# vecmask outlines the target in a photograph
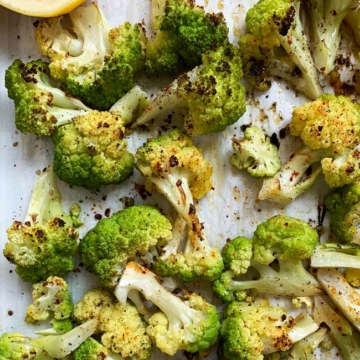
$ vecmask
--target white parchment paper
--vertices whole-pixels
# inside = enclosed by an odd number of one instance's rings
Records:
[[[204,223],[206,232],[212,245],[222,247],[227,239],[240,235],[251,236],[257,224],[271,216],[280,213],[300,218],[314,225],[318,224],[318,206],[328,189],[321,178],[312,189],[285,208],[280,207],[275,204],[257,201],[256,197],[261,186],[261,180],[256,180],[232,167],[229,161],[231,150],[231,138],[243,136],[240,127],[244,124],[256,124],[263,128],[268,135],[277,133],[288,124],[293,106],[300,104],[306,99],[296,94],[283,83],[275,82],[269,92],[248,94],[247,112],[238,122],[221,133],[196,138],[194,142],[202,148],[204,155],[214,166],[213,189],[198,205],[201,219]],[[37,19],[17,14],[0,7],[0,117],[1,121],[0,134],[0,204],[1,208],[0,225],[0,246],[2,250],[6,241],[6,230],[15,219],[20,220],[25,216],[33,185],[37,177],[37,171],[46,167],[52,160],[52,144],[50,140],[19,133],[14,126],[14,107],[4,86],[4,72],[14,59],[19,58],[26,62],[39,57],[33,34],[33,22]],[[142,184],[143,180],[136,169],[134,175],[124,183],[118,186],[108,186],[95,193],[79,188],[71,188],[66,184],[59,181],[59,186],[62,192],[65,209],[73,202],[80,202],[83,210],[82,217],[86,224],[79,230],[83,234],[96,224],[95,213],[104,215],[105,209],[110,209],[112,213],[122,208],[123,204],[119,199],[123,196],[133,197],[136,204],[146,203],[157,204],[167,212],[170,208],[166,201],[159,195],[154,195],[143,200],[135,188],[137,184]],[[31,300],[31,284],[23,283],[14,271],[14,266],[8,263],[4,257],[0,256],[0,333],[18,331],[33,336],[39,327],[27,325],[23,321],[26,309]],[[150,0],[98,0],[111,25],[116,26],[126,21],[135,22],[147,21],[150,7]],[[244,32],[244,19],[246,11],[254,2],[253,0],[210,0],[205,2],[199,1],[209,11],[223,11],[227,19],[231,32],[230,37],[235,44],[237,37]],[[68,276],[74,302],[81,298],[85,290],[99,285],[95,277],[79,266],[78,271]],[[158,134],[158,127],[154,127],[150,132],[134,132],[128,139],[130,150],[134,152],[147,138]],[[281,140],[281,152],[283,161],[287,160],[292,151],[298,144],[290,137]],[[167,80],[140,83],[153,95],[163,85],[167,85]],[[210,300],[216,301],[208,290],[210,284],[196,283],[191,288],[200,292]],[[171,358],[156,352],[152,358],[160,360]],[[180,352],[173,359],[185,359]],[[215,349],[209,359],[217,359]]]

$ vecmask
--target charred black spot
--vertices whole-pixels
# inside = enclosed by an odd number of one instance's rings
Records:
[[[171,155],[170,160],[169,158],[169,163],[170,167],[173,167],[178,166],[179,162],[177,157],[175,155]]]
[[[192,204],[190,204],[189,209],[189,215],[194,214],[196,214],[196,209],[194,205]]]
[[[291,74],[293,77],[302,77],[302,73],[300,69],[297,67],[295,67]]]
[[[279,135],[280,139],[284,139],[286,136],[286,132],[287,128],[286,127],[281,129],[280,130]]]
[[[52,220],[52,225],[55,226],[60,227],[64,227],[66,223],[65,222],[63,219],[56,217],[58,218],[54,218],[53,222]]]
[[[270,139],[271,144],[275,145],[278,149],[280,146],[280,142],[278,138],[276,133],[273,133],[270,138]]]
[[[240,130],[241,128],[241,131],[245,132],[247,128],[251,126],[250,124],[243,124],[245,125],[241,125]]]
[[[287,35],[295,16],[296,12],[295,6],[291,6],[288,10],[285,17],[280,17],[276,16],[276,14],[273,15],[273,20],[277,27],[278,27],[280,35],[285,36]]]
[[[231,66],[230,66],[229,62],[225,61],[226,60],[222,60],[220,61],[219,62],[217,68],[216,66],[216,71],[218,72],[222,72],[231,73]]]
[[[354,172],[355,170],[355,169],[354,165],[349,165],[348,167],[347,165],[346,172],[348,174],[350,174]]]
[[[46,236],[44,231],[41,229],[37,229],[35,232],[36,237],[41,241],[45,239]]]

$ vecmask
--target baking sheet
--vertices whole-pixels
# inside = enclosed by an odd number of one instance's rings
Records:
[[[279,213],[297,217],[315,226],[318,222],[318,206],[328,189],[321,178],[309,192],[283,209],[275,204],[257,201],[256,197],[261,186],[261,182],[232,167],[229,161],[231,150],[231,137],[243,135],[239,127],[244,124],[255,124],[263,128],[268,135],[276,134],[289,123],[292,106],[302,104],[306,99],[287,88],[286,84],[275,82],[267,93],[248,93],[247,112],[238,122],[221,133],[196,138],[194,142],[202,148],[205,156],[214,166],[213,189],[198,205],[200,217],[204,223],[206,232],[212,245],[222,247],[227,239],[240,235],[251,236],[257,224],[271,216]],[[1,149],[0,166],[0,202],[1,206],[0,229],[1,250],[6,242],[6,230],[15,219],[20,220],[25,216],[33,185],[38,177],[37,173],[52,162],[52,142],[48,139],[19,133],[14,127],[14,110],[13,103],[7,96],[7,92],[4,86],[4,72],[16,57],[26,62],[39,57],[33,34],[33,23],[36,19],[11,12],[4,8],[0,8],[0,101],[1,119],[0,142]],[[104,215],[105,209],[110,209],[112,213],[122,208],[123,204],[119,199],[123,196],[133,197],[136,204],[148,203],[157,204],[167,212],[171,207],[160,195],[153,195],[143,200],[136,188],[144,181],[135,169],[134,175],[121,185],[104,187],[98,192],[92,192],[79,188],[71,188],[66,184],[58,181],[66,210],[72,202],[81,202],[84,225],[80,230],[82,235],[96,224],[95,214]],[[27,305],[31,302],[31,284],[24,284],[14,271],[14,266],[8,263],[4,257],[0,256],[0,333],[18,331],[33,336],[39,327],[27,325],[23,322]],[[126,21],[135,22],[147,21],[150,7],[150,0],[99,0],[98,2],[111,25],[116,26]],[[256,1],[236,0],[197,2],[205,6],[208,11],[223,11],[230,27],[231,39],[235,44],[238,36],[244,32],[244,21],[246,10]],[[95,277],[78,266],[78,271],[70,274],[68,278],[75,303],[81,298],[85,290],[99,285]],[[154,127],[150,132],[134,132],[128,140],[130,150],[134,152],[147,138],[158,134],[158,128]],[[281,143],[282,160],[286,161],[293,150],[299,144],[288,135]],[[167,81],[163,79],[162,84],[152,81],[140,83],[150,94],[154,94]],[[208,284],[196,283],[191,287],[212,299]],[[151,359],[171,359],[169,357],[155,353]],[[179,353],[172,359],[184,359],[183,354]],[[216,354],[214,350],[209,359],[217,359]]]

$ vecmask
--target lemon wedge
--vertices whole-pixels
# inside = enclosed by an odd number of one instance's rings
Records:
[[[71,11],[78,6],[87,0],[0,0],[0,5],[14,11],[25,15],[41,17],[51,17],[61,15],[67,13]]]

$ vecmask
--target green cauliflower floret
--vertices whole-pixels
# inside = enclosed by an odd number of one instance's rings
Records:
[[[303,104],[294,108],[289,128],[292,135],[301,137],[305,144],[314,150],[323,149],[331,149],[336,154],[342,154],[360,144],[360,106],[349,98],[344,96],[337,96],[330,94],[323,94],[317,100]]]
[[[234,45],[227,45],[207,52],[203,55],[202,64],[187,73],[181,75],[158,95],[144,112],[136,121],[133,126],[136,126],[144,124],[166,111],[181,108],[187,108],[187,113],[184,119],[184,127],[187,133],[191,136],[204,135],[204,134],[223,131],[227,126],[236,122],[244,113],[246,109],[244,88],[240,81],[243,75],[239,51]]]
[[[220,325],[218,312],[215,306],[208,303],[201,297],[195,293],[187,294],[183,300],[166,290],[158,281],[156,275],[145,268],[133,262],[129,262],[115,290],[115,295],[119,300],[121,304],[125,304],[129,295],[134,291],[139,291],[147,300],[151,302],[159,308],[161,313],[156,313],[148,320],[149,324],[147,332],[159,349],[169,355],[173,355],[179,350],[184,350],[193,353],[207,349],[216,342]]]
[[[31,342],[31,340],[20,333],[4,333],[0,338],[0,360],[20,360],[24,359],[35,360],[54,360],[54,358],[48,355],[45,351],[38,347],[34,346]]]
[[[358,226],[360,215],[360,183],[355,183],[355,184],[342,187],[326,195],[324,202],[327,210],[330,212],[330,226],[331,232],[339,243],[351,243],[360,244],[360,233],[358,230]]]
[[[322,171],[329,186],[338,187],[360,180],[359,162],[360,152],[356,149],[360,142],[360,105],[346,97],[327,94],[323,94],[316,100],[294,108],[289,128],[292,135],[301,137],[306,146],[301,148],[291,155],[290,159],[273,178],[264,180],[259,196],[259,200],[268,200],[284,204],[289,203],[304,192],[314,184],[318,176]]]
[[[156,186],[159,191],[170,201],[175,208],[182,207],[182,199],[183,193],[190,197],[187,201],[193,200],[191,198],[200,199],[203,197],[211,190],[212,184],[211,178],[212,174],[212,165],[204,158],[200,149],[194,145],[192,139],[178,129],[174,129],[168,133],[159,137],[150,139],[137,150],[135,157],[136,162],[135,166],[145,177],[150,179]],[[189,218],[189,204],[181,210],[177,211],[185,218]]]
[[[68,287],[68,285],[65,280],[59,277],[53,276],[40,283],[34,284],[32,294],[33,300],[32,304],[27,307],[25,322],[32,323],[48,319],[50,316],[57,320],[64,320],[70,317],[73,309],[73,305]]]
[[[127,143],[125,139],[125,129],[121,116],[116,115],[109,112],[101,112],[94,110],[86,115],[79,116],[74,119],[72,123],[58,127],[52,137],[55,146],[54,151],[54,170],[60,179],[72,185],[81,186],[90,189],[98,189],[104,185],[121,183],[132,174],[134,162],[133,155],[127,151]]]
[[[97,322],[96,320],[89,320],[89,321],[79,326],[64,334],[43,336],[36,338],[32,338],[25,336],[20,333],[4,333],[0,338],[0,359],[5,360],[21,360],[25,359],[32,360],[49,360],[62,359],[68,356],[88,338],[93,334],[96,328]]]
[[[318,326],[308,313],[304,313],[295,318],[289,316],[285,310],[279,306],[271,306],[268,300],[258,298],[253,303],[237,302],[233,302],[229,304],[225,310],[224,319],[220,331],[223,342],[222,349],[224,359],[229,360],[262,360],[266,354],[270,354],[279,351],[285,351],[290,349],[293,344],[317,330]]]
[[[268,265],[276,259],[281,260],[305,260],[311,257],[318,242],[318,233],[305,222],[301,220],[281,215],[277,215],[258,225],[254,233],[253,240],[254,260],[262,264]]]
[[[148,41],[146,56],[147,54],[146,69],[147,73],[151,75],[161,75],[165,74],[174,75],[178,74],[185,69],[190,69],[201,64],[202,55],[207,51],[228,43],[228,28],[224,17],[222,13],[206,13],[203,7],[197,6],[194,1],[188,0],[152,0],[151,19],[155,34],[154,38]]]
[[[61,194],[57,188],[55,175],[50,167],[38,178],[34,187],[27,214],[24,221],[25,222],[15,221],[7,231],[8,240],[3,251],[4,256],[12,263],[16,265],[16,272],[23,279],[21,280],[35,283],[46,279],[50,276],[55,276],[64,277],[66,274],[74,269],[74,262],[73,258],[77,247],[78,232],[72,225],[71,217],[64,213],[61,203]]]
[[[157,257],[153,265],[153,270],[157,273],[164,277],[169,277],[174,276],[179,278],[184,281],[189,282],[200,279],[204,279],[212,281],[219,277],[224,267],[220,251],[218,248],[211,248],[211,247],[203,234],[201,239],[197,234],[189,230],[185,244],[185,249],[181,251],[182,245],[180,240],[175,233],[173,239],[165,246],[160,248],[160,256]]]
[[[243,139],[232,138],[232,142],[233,152],[230,158],[231,163],[240,170],[246,170],[252,177],[272,177],[280,170],[281,165],[278,148],[272,144],[269,137],[265,136],[261,129],[256,126],[246,128]]]
[[[246,13],[246,22],[247,28],[250,34],[245,36],[245,38],[240,40],[240,46],[242,50],[244,62],[245,76],[250,78],[250,82],[256,84],[259,78],[257,89],[266,90],[271,84],[270,75],[281,77],[293,84],[297,90],[301,91],[307,96],[311,98],[316,98],[322,93],[321,88],[319,83],[317,71],[308,46],[306,37],[304,37],[304,29],[300,17],[300,9],[301,1],[283,0],[260,0]]]
[[[48,64],[40,60],[32,61],[26,64],[19,60],[15,60],[5,73],[5,85],[8,91],[8,97],[14,100],[15,108],[15,124],[18,130],[25,133],[33,133],[39,135],[49,135],[53,133],[56,127],[68,123],[75,117],[82,114],[85,114],[91,110],[76,98],[71,97],[60,88],[60,84],[50,77]]]
[[[172,236],[171,232],[172,226],[168,219],[160,213],[158,209],[154,207],[146,205],[135,206],[129,207],[116,213],[110,218],[105,218],[98,222],[96,226],[87,233],[80,242],[79,249],[82,262],[88,270],[98,275],[101,281],[107,286],[112,287],[116,286],[120,276],[127,261],[136,255],[147,253],[149,249],[159,243],[163,244],[168,242]]]
[[[150,358],[152,345],[149,337],[146,333],[146,326],[140,316],[136,307],[127,302],[120,304],[111,292],[98,288],[88,291],[85,295],[75,306],[73,315],[76,320],[82,323],[91,319],[97,319],[97,324],[96,333],[101,335],[101,343],[108,351],[108,353],[113,352],[120,355],[121,359],[144,360]],[[82,357],[94,344],[87,342],[79,350]],[[78,355],[75,359],[82,360],[83,358]],[[97,344],[95,351],[99,346]]]
[[[357,169],[360,169],[360,149],[358,145],[352,150],[350,150],[340,156],[336,156],[335,158],[326,158],[322,159],[321,164],[321,168],[327,183],[331,188],[341,187],[342,186],[360,181],[360,171]]]
[[[131,25],[127,22],[116,28],[111,29],[98,5],[94,3],[86,7],[80,7],[70,12],[68,20],[65,16],[40,20],[35,32],[37,42],[43,56],[47,56],[51,59],[50,70],[53,77],[64,82],[69,92],[83,100],[90,107],[100,110],[107,110],[123,95],[134,86],[135,75],[142,70],[145,64],[145,56],[146,38],[144,30],[140,24]],[[68,28],[63,24],[70,20],[70,24]]]
[[[175,128],[169,133],[160,137],[151,139],[139,148],[135,156],[136,161],[135,166],[149,181],[155,185],[156,189],[166,197],[173,206],[182,220],[189,227],[188,238],[186,242],[185,251],[180,251],[181,236],[184,231],[185,225],[174,226],[173,240],[168,245],[161,249],[162,254],[158,259],[155,265],[155,270],[163,276],[178,276],[186,281],[191,281],[197,278],[207,278],[212,280],[219,276],[223,268],[223,265],[219,249],[211,247],[203,230],[203,226],[195,210],[194,199],[201,199],[212,187],[211,177],[212,173],[212,166],[203,156],[200,150],[193,143],[190,137]]]
[[[318,242],[318,233],[303,221],[289,217],[277,215],[260,224],[255,231],[252,241],[241,240],[238,247],[233,250],[234,256],[241,256],[244,250],[244,243],[246,251],[246,258],[250,263],[248,268],[257,271],[253,274],[248,274],[246,269],[239,272],[229,266],[225,258],[226,270],[213,284],[213,289],[216,295],[225,302],[235,299],[244,300],[247,296],[248,291],[255,293],[266,293],[274,295],[297,296],[310,296],[322,293],[321,287],[315,278],[306,271],[301,261],[311,257]],[[278,263],[276,267],[271,266],[276,259]],[[246,273],[246,277],[238,276]]]
[[[112,352],[104,346],[99,342],[92,338],[89,338],[75,350],[74,355],[73,353],[74,360],[125,360],[120,355]],[[134,360],[136,359],[133,356],[132,358]]]

